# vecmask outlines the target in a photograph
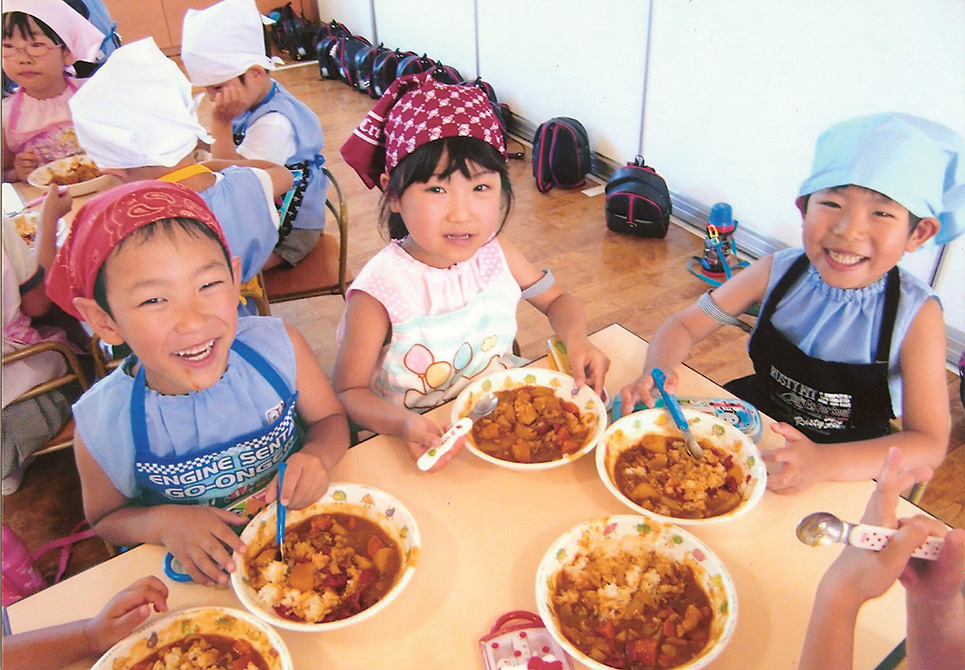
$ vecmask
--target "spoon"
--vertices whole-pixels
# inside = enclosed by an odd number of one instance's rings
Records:
[[[443,435],[439,446],[430,448],[417,460],[417,467],[424,471],[428,470],[436,464],[442,456],[450,451],[458,438],[472,430],[473,422],[492,412],[498,404],[498,397],[493,393],[489,393],[479,398],[466,417],[462,419],[448,429]]]
[[[865,549],[876,551],[883,549],[892,535],[897,531],[893,529],[863,524],[854,524],[843,521],[833,514],[826,512],[817,512],[807,516],[797,525],[796,534],[801,542],[810,546],[826,545],[838,542]],[[912,553],[913,557],[936,561],[944,540],[936,537],[930,537]]]
[[[685,439],[688,452],[695,460],[702,460],[703,456],[703,451],[697,442],[683,413],[675,395],[667,392],[664,387],[666,377],[663,371],[659,368],[653,368],[651,374],[654,382],[663,399],[666,406],[679,430],[681,430]]]
[[[284,544],[286,529],[286,515],[287,511],[286,506],[281,503],[281,494],[287,463],[283,461],[278,465],[278,498],[276,502],[277,507],[276,512],[276,529],[277,557],[284,562]]]

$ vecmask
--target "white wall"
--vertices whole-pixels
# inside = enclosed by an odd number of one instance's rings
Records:
[[[319,17],[322,22],[327,23],[334,19],[341,22],[355,34],[361,35],[371,42],[376,44],[375,25],[373,19],[373,10],[370,0],[318,0]]]
[[[321,19],[336,17],[363,34],[366,20],[374,18],[378,39],[390,47],[417,50],[456,67],[467,79],[478,74],[488,80],[514,113],[535,124],[557,115],[576,116],[587,128],[594,151],[621,164],[639,152],[667,178],[672,191],[707,209],[718,200],[730,202],[743,230],[766,248],[800,244],[800,218],[793,204],[798,185],[808,173],[816,136],[830,124],[855,115],[897,110],[925,116],[965,133],[965,0],[807,0],[609,0],[591,3],[577,0],[318,0]],[[965,238],[947,248],[936,286],[945,307],[946,324],[965,334]],[[907,257],[901,264],[926,280],[933,274],[937,251],[930,247]]]

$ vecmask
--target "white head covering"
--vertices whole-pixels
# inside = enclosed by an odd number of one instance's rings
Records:
[[[198,140],[214,142],[197,120],[197,104],[191,97],[191,86],[175,63],[161,53],[151,37],[117,48],[91,78],[68,100],[79,143],[99,167],[116,169],[151,166],[173,166],[195,149]]]
[[[53,30],[64,42],[68,50],[75,59],[90,62],[96,61],[105,37],[97,28],[62,0],[4,0],[2,10],[4,14],[11,12],[21,12],[39,19]]]
[[[823,189],[852,184],[874,190],[899,203],[918,218],[937,218],[942,226],[934,239],[936,244],[946,244],[965,230],[965,142],[956,132],[940,124],[910,114],[886,113],[853,118],[830,127],[818,138],[811,174],[801,185],[798,196],[805,196]]]
[[[262,15],[258,11],[254,0],[224,0],[203,10],[188,9],[184,17],[182,33],[181,57],[192,84],[199,87],[217,85],[239,76],[253,66],[260,66],[268,70],[274,69],[274,61],[266,55],[265,48]]]

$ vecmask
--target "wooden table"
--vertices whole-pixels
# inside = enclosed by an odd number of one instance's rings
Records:
[[[429,475],[416,469],[400,439],[377,436],[351,449],[335,470],[333,480],[369,484],[396,496],[418,520],[423,553],[412,581],[392,604],[367,621],[322,635],[281,631],[298,668],[360,669],[484,668],[477,642],[499,615],[512,609],[535,610],[535,571],[551,541],[576,524],[602,515],[631,513],[607,491],[597,475],[592,454],[566,467],[525,474],[490,465],[465,450],[440,472]],[[717,553],[731,574],[738,591],[738,623],[734,637],[712,667],[775,670],[796,667],[817,582],[840,551],[835,547],[809,548],[795,539],[797,521],[812,511],[827,510],[849,520],[858,520],[875,485],[870,482],[819,484],[796,496],[767,492],[755,510],[726,524],[691,530]],[[146,573],[162,574],[163,548],[143,545],[9,607],[9,616],[14,633],[95,614],[116,591]],[[858,619],[854,668],[874,668],[905,636],[904,590],[896,584],[882,597],[865,605]],[[607,384],[611,395],[640,374],[647,343],[618,325],[611,325],[590,337],[613,361]],[[171,609],[215,605],[243,608],[232,591],[169,582]],[[680,395],[721,397],[726,392],[702,376],[684,367],[678,370]],[[761,449],[773,448],[781,443],[765,426]],[[898,516],[921,514],[920,509],[902,500]],[[448,405],[429,414],[441,423],[448,419]]]

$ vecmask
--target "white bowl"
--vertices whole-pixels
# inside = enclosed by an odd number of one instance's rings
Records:
[[[28,183],[38,188],[46,189],[50,183],[53,176],[58,173],[65,173],[75,166],[84,163],[94,166],[94,162],[85,154],[79,154],[51,162],[37,168],[28,175]],[[92,179],[66,186],[68,192],[73,196],[78,196],[93,193],[107,188],[112,180],[112,176],[103,174]]]
[[[575,526],[553,542],[544,555],[538,567],[535,586],[538,612],[550,633],[573,658],[592,670],[613,670],[612,667],[595,660],[583,653],[562,634],[551,600],[560,571],[580,557],[583,537],[593,538],[593,547],[609,544],[613,547],[619,546],[623,538],[640,537],[640,550],[652,550],[668,558],[691,567],[697,582],[707,594],[714,613],[709,639],[701,653],[689,662],[679,666],[674,670],[695,670],[705,667],[717,658],[731,638],[736,628],[738,611],[736,587],[720,559],[702,542],[684,530],[671,524],[664,524],[637,515],[617,515],[588,521]]]
[[[200,607],[176,612],[168,613],[148,621],[111,648],[97,662],[91,670],[126,670],[149,655],[154,649],[174,643],[188,635],[197,633],[226,636],[249,641],[265,660],[271,670],[294,670],[294,666],[288,649],[278,633],[256,617],[244,611],[220,607]]]
[[[617,487],[613,477],[613,469],[619,453],[639,442],[646,433],[676,436],[680,434],[666,409],[647,409],[623,417],[609,426],[597,451],[596,460],[598,472],[605,485],[617,499],[636,512],[660,521],[681,525],[703,525],[723,522],[743,515],[755,506],[763,495],[766,488],[766,469],[760,454],[752,439],[730,424],[714,416],[695,410],[682,409],[697,440],[706,440],[737,455],[738,461],[745,473],[745,481],[738,485],[742,501],[736,508],[724,514],[708,518],[692,519],[666,516],[639,505],[628,498]]]
[[[294,621],[277,615],[257,594],[251,586],[247,573],[247,564],[243,556],[235,552],[234,559],[238,567],[231,575],[231,582],[236,594],[247,609],[265,621],[277,627],[301,631],[327,631],[348,626],[373,616],[395,599],[412,577],[420,554],[420,538],[415,520],[407,509],[396,499],[383,491],[359,484],[332,483],[324,496],[314,503],[300,510],[287,510],[286,527],[294,526],[312,517],[326,513],[352,514],[373,521],[398,542],[402,552],[402,565],[395,584],[377,603],[353,616],[330,622],[315,623]],[[275,522],[277,506],[273,503],[259,512],[247,525],[240,536],[250,550],[257,552],[275,538]]]
[[[465,417],[480,397],[489,393],[532,385],[552,388],[557,396],[576,405],[584,416],[589,415],[594,416],[596,424],[581,449],[553,461],[534,463],[523,463],[500,459],[482,451],[474,444],[471,432],[466,437],[466,447],[479,458],[508,469],[526,471],[543,470],[561,466],[576,460],[590,452],[602,438],[607,424],[607,412],[603,402],[590,386],[584,385],[575,396],[571,394],[576,384],[571,376],[553,370],[538,368],[517,368],[494,373],[471,383],[462,390],[453,403],[451,417],[453,423]]]

